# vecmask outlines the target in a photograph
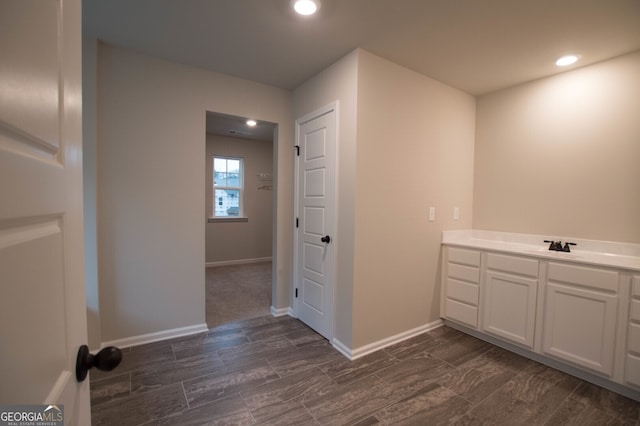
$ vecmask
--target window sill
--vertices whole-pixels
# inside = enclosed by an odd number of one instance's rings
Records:
[[[248,217],[211,217],[209,218],[208,219],[208,223],[214,223],[233,222],[248,222]]]

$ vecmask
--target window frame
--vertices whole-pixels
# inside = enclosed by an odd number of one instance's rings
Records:
[[[243,157],[228,155],[212,154],[210,160],[209,165],[211,172],[211,179],[209,183],[210,187],[209,195],[211,202],[211,208],[208,221],[211,222],[235,222],[246,221],[248,220],[245,214],[244,185],[244,172],[245,166]],[[238,186],[222,185],[216,185],[215,179],[216,175],[215,165],[216,159],[221,160],[232,160],[239,161],[239,182]],[[237,216],[217,216],[216,211],[217,199],[215,195],[216,190],[229,190],[238,191],[238,209],[239,211]]]

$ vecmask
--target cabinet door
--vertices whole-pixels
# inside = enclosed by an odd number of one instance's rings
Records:
[[[629,324],[628,333],[628,351],[626,356],[625,375],[625,382],[640,388],[640,356],[637,355],[640,353],[640,325],[633,322]]]
[[[640,275],[635,275],[632,279],[632,290],[631,299],[629,303],[629,320],[627,332],[627,349],[625,369],[625,383],[633,386],[640,387]]]
[[[537,285],[537,280],[513,275],[487,271],[485,277],[485,284],[483,314],[483,327],[484,331],[529,348],[533,347],[535,320]]]
[[[613,370],[613,359],[616,324],[617,298],[616,294],[608,294],[581,288],[550,283],[546,287],[546,300],[543,339],[543,351],[547,354],[610,376]]]

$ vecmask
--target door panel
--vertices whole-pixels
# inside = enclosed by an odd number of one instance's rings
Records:
[[[303,299],[303,303],[308,307],[315,310],[317,313],[322,314],[323,310],[322,301],[323,290],[322,285],[309,279],[305,278],[304,282]]]
[[[305,161],[310,161],[316,159],[322,159],[327,156],[326,144],[326,140],[327,136],[326,132],[326,128],[318,128],[306,134],[306,140]]]
[[[325,230],[325,222],[324,218],[325,210],[324,208],[312,207],[305,207],[303,216],[304,220],[304,232],[309,235],[313,234],[318,236],[322,236]]]
[[[3,329],[2,342],[19,342],[20,351],[12,350],[2,356],[7,364],[8,371],[3,371],[3,381],[7,380],[15,385],[6,391],[21,395],[39,394],[42,400],[48,393],[52,384],[58,379],[58,372],[64,369],[66,356],[63,343],[65,339],[64,328],[64,272],[62,252],[62,231],[60,227],[59,218],[30,225],[18,225],[14,227],[8,227],[0,231],[0,267],[3,283],[2,290],[3,296],[0,301],[0,315],[3,324],[17,324],[24,321],[26,306],[29,312],[36,312],[39,317],[46,318],[47,327],[39,327],[35,323],[29,327],[31,332],[29,338],[25,338],[22,329],[17,327]],[[11,397],[3,391],[0,400],[5,401]],[[41,352],[45,347],[48,353],[48,358],[41,357]],[[38,260],[30,264],[23,261],[31,257]],[[12,284],[5,287],[4,283]],[[37,403],[42,401],[31,401]]]
[[[316,274],[317,278],[321,281],[324,274],[324,266],[322,260],[324,251],[324,247],[316,244],[305,243],[303,255],[304,263],[305,276]]]
[[[335,253],[332,242],[324,242],[320,239],[326,236],[334,237],[335,226],[334,221],[335,173],[336,115],[335,108],[330,108],[296,122],[296,140],[301,152],[297,159],[296,188],[298,217],[300,221],[297,237],[295,259],[296,270],[295,285],[300,293],[295,303],[296,316],[330,340],[333,335],[333,287],[335,264]]]
[[[304,196],[307,198],[321,198],[325,196],[325,182],[326,178],[324,169],[318,169],[314,170],[305,170],[304,189]],[[322,202],[321,199],[317,201]]]
[[[82,244],[81,43],[80,0],[32,0],[10,1],[1,0],[0,5],[0,152],[0,325],[0,377],[0,402],[8,404],[63,404],[66,424],[90,424],[88,383],[77,384],[74,372],[78,347],[86,342],[86,307],[84,297],[83,248]]]
[[[59,114],[58,105],[60,94],[58,89],[60,57],[58,28],[60,10],[58,1],[50,0],[39,1],[28,0],[24,1],[2,1],[0,8],[0,26],[2,33],[0,40],[0,52],[3,59],[0,63],[0,73],[2,80],[0,87],[0,108],[3,124],[25,136],[33,146],[43,145],[43,148],[57,151],[59,147]],[[17,146],[21,145],[18,140]]]

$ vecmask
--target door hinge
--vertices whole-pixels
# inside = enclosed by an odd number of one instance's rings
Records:
[[[296,153],[297,156],[300,156],[300,147],[299,145],[295,145]]]
[[[296,288],[295,291],[295,296],[297,299],[298,295],[298,288]]]
[[[295,224],[296,228],[299,228],[299,218],[296,218]]]

